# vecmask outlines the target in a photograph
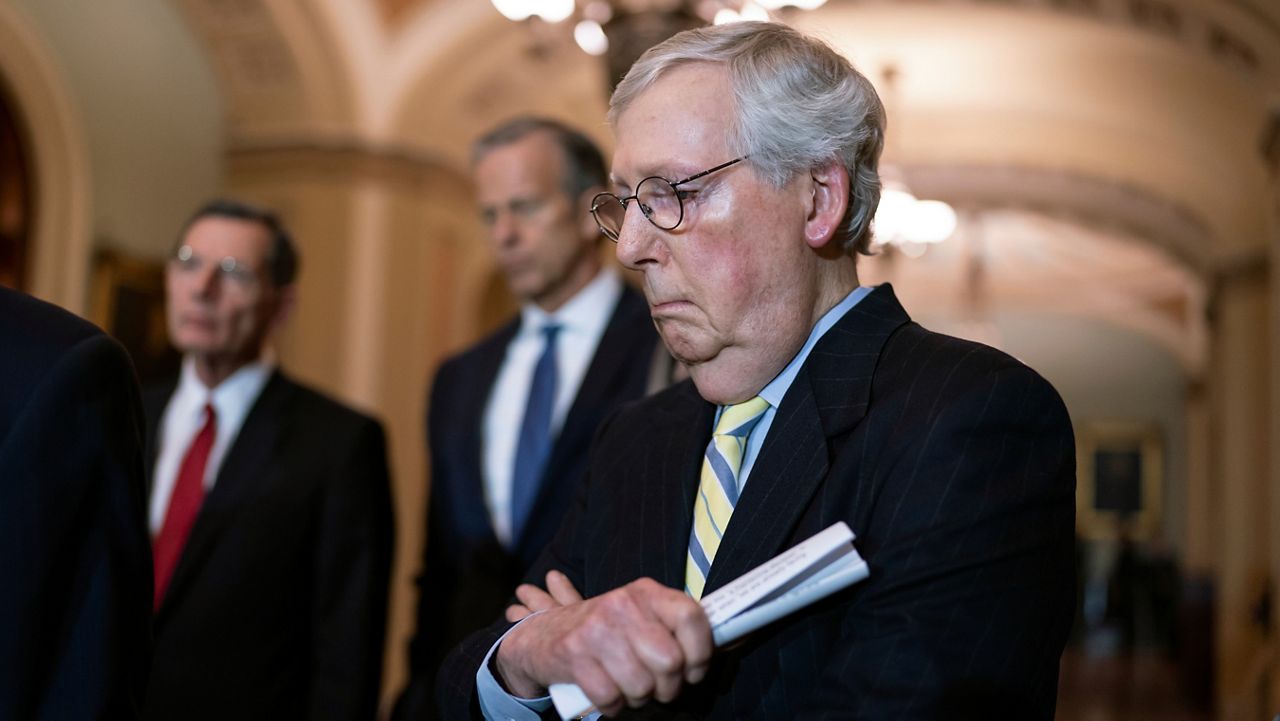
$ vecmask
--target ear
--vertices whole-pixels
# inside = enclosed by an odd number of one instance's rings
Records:
[[[832,159],[809,170],[808,197],[808,212],[805,225],[805,238],[809,246],[815,249],[825,248],[835,236],[845,215],[850,199],[850,180],[846,167],[836,159]]]
[[[290,284],[276,288],[276,306],[270,320],[271,334],[277,333],[280,329],[291,316],[296,306],[297,295],[296,284]]]

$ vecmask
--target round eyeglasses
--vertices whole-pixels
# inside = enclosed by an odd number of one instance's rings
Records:
[[[645,177],[636,187],[635,195],[622,197],[606,192],[598,193],[592,200],[591,212],[601,232],[612,241],[617,242],[624,222],[628,202],[635,200],[644,216],[656,227],[662,230],[672,230],[679,226],[683,219],[683,202],[690,192],[679,190],[679,186],[731,166],[744,160],[743,156],[695,174],[678,181],[672,181],[656,176]]]

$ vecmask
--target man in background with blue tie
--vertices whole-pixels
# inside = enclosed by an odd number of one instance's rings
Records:
[[[1073,615],[1074,447],[1067,411],[1052,386],[1025,365],[993,348],[927,331],[910,320],[889,286],[860,286],[855,257],[869,250],[886,118],[873,86],[833,49],[780,24],[742,22],[683,32],[646,52],[616,88],[609,113],[617,141],[610,192],[596,197],[592,210],[624,265],[640,271],[651,314],[669,351],[690,368],[691,380],[622,409],[601,427],[591,452],[587,479],[548,550],[531,570],[507,619],[469,637],[447,661],[440,677],[447,717],[536,718],[549,711],[551,684],[576,683],[598,710],[612,717],[703,719],[1050,719],[1054,715],[1058,662]],[[870,577],[757,631],[727,648],[713,649],[711,628],[698,599],[839,521],[850,526]]]
[[[410,648],[411,680],[396,709],[396,721],[435,718],[433,684],[440,661],[451,646],[501,613],[515,588],[557,528],[585,471],[588,444],[601,420],[618,405],[643,396],[655,361],[656,335],[643,299],[601,262],[601,235],[590,213],[591,198],[605,188],[605,163],[599,149],[581,133],[549,119],[525,117],[506,122],[475,141],[473,165],[478,205],[495,261],[521,305],[519,315],[493,334],[442,364],[432,385],[427,422],[431,475],[426,547],[415,636]]]

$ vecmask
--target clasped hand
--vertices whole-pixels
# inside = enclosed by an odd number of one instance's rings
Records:
[[[534,612],[543,612],[517,627],[504,639],[496,654],[496,670],[509,691],[525,698],[543,695],[551,683],[575,682],[602,713],[611,715],[626,705],[637,707],[653,699],[666,703],[675,699],[684,683],[696,683],[704,678],[713,648],[711,629],[702,607],[687,595],[645,577],[602,595],[584,601],[565,575],[554,570],[547,575],[547,591],[525,583],[516,590],[519,603],[506,609],[507,620],[517,621]]]

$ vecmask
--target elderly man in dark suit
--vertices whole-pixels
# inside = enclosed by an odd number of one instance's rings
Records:
[[[178,381],[154,388],[143,397],[149,422],[150,514],[155,566],[155,657],[144,715],[148,719],[374,719],[378,704],[393,531],[384,437],[379,423],[295,382],[276,368],[266,344],[292,307],[297,257],[291,238],[273,213],[238,201],[214,201],[197,212],[187,224],[167,271],[167,311],[171,340],[185,355]]]
[[[656,358],[657,337],[642,298],[600,262],[601,236],[589,213],[591,197],[604,189],[606,167],[598,148],[582,134],[553,120],[525,117],[506,122],[482,136],[474,145],[474,172],[479,205],[494,257],[523,308],[514,320],[441,366],[432,385],[427,426],[431,468],[429,513],[416,636],[411,647],[411,681],[397,709],[396,721],[434,718],[433,683],[442,657],[457,641],[493,620],[555,531],[572,500],[572,491],[585,474],[588,444],[598,424],[615,406],[643,395]]]
[[[475,635],[454,652],[441,675],[450,716],[537,717],[551,683],[576,682],[598,709],[611,715],[665,718],[1047,719],[1053,717],[1059,657],[1071,622],[1073,597],[1073,440],[1067,414],[1056,392],[1030,368],[991,348],[929,332],[911,321],[888,286],[860,287],[853,254],[866,251],[878,197],[884,111],[870,83],[829,47],[778,24],[741,23],[681,33],[642,56],[613,94],[611,117],[618,141],[613,167],[614,192],[595,199],[593,211],[624,264],[642,272],[651,313],[668,348],[691,368],[692,381],[620,410],[603,424],[592,450],[588,481],[529,580],[549,587],[523,586],[511,618],[536,610],[511,629],[505,621]],[[839,520],[848,524],[871,571],[868,579],[758,631],[734,647],[714,650],[707,617],[695,600]]]
[[[151,575],[145,523],[141,404],[132,366],[124,350],[95,326],[61,309],[0,286],[0,481],[0,719],[137,719],[148,670]]]

